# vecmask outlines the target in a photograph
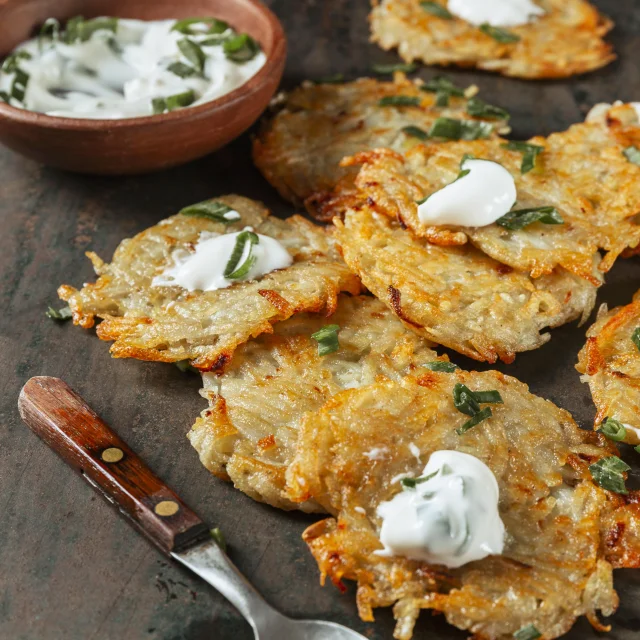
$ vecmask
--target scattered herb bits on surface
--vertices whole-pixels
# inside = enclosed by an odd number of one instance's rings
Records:
[[[226,224],[230,224],[238,221],[242,218],[239,213],[221,201],[209,200],[190,205],[179,211],[179,214],[192,217],[199,217],[206,218],[215,222]]]
[[[598,431],[611,440],[616,441],[623,441],[626,435],[626,429],[622,423],[617,420],[608,417],[599,425]]]
[[[595,463],[589,466],[590,471],[593,479],[598,485],[607,490],[621,494],[628,494],[625,483],[624,473],[630,470],[630,466],[616,456],[602,458]]]
[[[555,207],[549,206],[544,206],[535,208],[528,208],[510,211],[496,221],[496,224],[510,230],[520,230],[536,222],[549,225],[557,225],[565,223],[563,219]]]
[[[61,322],[67,321],[73,317],[71,309],[67,306],[57,310],[50,305],[45,313],[45,315],[49,318],[56,321]]]
[[[510,142],[503,144],[502,147],[510,150],[519,152],[523,154],[521,166],[521,174],[525,174],[532,170],[535,167],[537,156],[544,151],[544,147],[523,142],[515,141],[510,141]]]
[[[517,35],[508,30],[493,26],[488,23],[483,23],[479,28],[482,32],[494,39],[496,41],[502,44],[512,44],[518,42],[521,38]]]
[[[340,345],[339,344],[338,334],[340,329],[339,325],[333,324],[324,326],[324,327],[311,335],[311,338],[318,342],[318,355],[323,356],[338,351]]]
[[[229,24],[214,17],[148,21],[103,17],[86,20],[78,15],[63,25],[53,18],[44,22],[37,37],[23,43],[4,60],[0,73],[0,99],[13,106],[54,116],[102,119],[120,119],[161,114],[215,100],[243,85],[258,72],[267,60],[258,42],[247,33],[238,33]]]

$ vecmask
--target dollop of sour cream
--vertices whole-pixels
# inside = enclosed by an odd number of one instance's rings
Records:
[[[176,20],[147,21],[140,20],[99,18],[114,28],[98,28],[84,41],[65,42],[63,38],[32,39],[20,45],[14,53],[20,55],[17,66],[27,79],[23,96],[12,91],[15,78],[13,73],[0,73],[0,89],[14,106],[59,117],[118,119],[152,115],[182,107],[194,106],[219,98],[247,82],[264,65],[266,58],[262,51],[256,51],[253,58],[242,62],[235,62],[224,52],[224,37],[238,35],[229,27],[227,33],[208,35],[206,23],[192,25],[188,34],[173,30]],[[186,58],[184,40],[191,41],[191,59]],[[198,55],[202,55],[202,69],[197,69]]]
[[[491,224],[508,212],[516,201],[517,193],[514,178],[502,165],[492,161],[476,159],[465,159],[461,165],[461,170],[468,173],[428,197],[418,208],[418,218],[424,225],[453,225],[479,227]]]
[[[399,493],[390,501],[381,503],[376,510],[382,521],[380,536],[384,549],[375,553],[385,556],[401,555],[411,559],[420,560],[453,568],[503,552],[505,528],[498,511],[499,488],[493,472],[479,459],[466,453],[450,450],[441,450],[433,453],[423,471],[423,476],[429,479]]]
[[[476,26],[486,23],[496,27],[509,27],[522,25],[527,23],[533,18],[544,14],[545,12],[542,8],[530,0],[448,0],[447,9],[456,16]]]
[[[256,258],[250,270],[242,277],[234,280],[225,277],[224,272],[236,245],[237,238],[240,233],[219,234],[202,233],[193,253],[179,248],[173,253],[174,265],[152,280],[152,286],[179,286],[189,291],[209,291],[226,288],[238,282],[254,280],[277,269],[285,268],[293,264],[293,258],[283,245],[273,238],[258,233],[259,243],[252,245],[245,243],[244,253],[238,264],[243,264],[248,257],[248,251]],[[252,231],[248,226],[245,230]]]

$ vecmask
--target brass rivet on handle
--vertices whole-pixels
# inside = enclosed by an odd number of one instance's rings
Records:
[[[176,502],[169,500],[165,500],[160,502],[155,506],[154,510],[156,514],[164,517],[171,516],[175,514],[179,511],[180,506]]]
[[[118,462],[124,458],[124,452],[120,449],[116,447],[109,447],[102,452],[101,457],[104,462],[110,463],[114,463]]]

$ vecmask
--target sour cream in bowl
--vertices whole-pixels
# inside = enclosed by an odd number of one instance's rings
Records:
[[[267,106],[278,85],[284,65],[286,47],[282,27],[273,14],[261,4],[245,0],[188,1],[175,5],[134,0],[92,3],[71,2],[71,11],[84,12],[98,6],[103,14],[91,17],[57,17],[55,2],[41,2],[30,8],[32,21],[28,26],[19,14],[25,3],[9,0],[0,6],[0,24],[15,24],[10,39],[0,27],[0,54],[4,59],[0,80],[0,141],[15,150],[46,164],[81,172],[111,174],[141,173],[181,164],[216,150],[249,128]]]

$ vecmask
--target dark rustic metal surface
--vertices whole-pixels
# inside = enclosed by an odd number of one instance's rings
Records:
[[[256,503],[211,476],[199,463],[184,434],[205,403],[198,395],[198,378],[180,373],[174,366],[110,359],[106,345],[88,331],[50,321],[43,315],[47,304],[56,303],[55,289],[62,281],[78,285],[94,276],[82,252],[91,249],[107,259],[120,240],[172,214],[185,205],[221,193],[235,192],[266,201],[279,215],[291,212],[250,164],[248,135],[224,150],[196,163],[166,173],[137,178],[107,179],[77,176],[43,168],[0,148],[0,301],[1,412],[0,417],[0,639],[124,640],[250,640],[251,633],[234,609],[208,587],[165,559],[110,509],[19,421],[16,404],[20,387],[32,374],[63,377],[143,458],[152,469],[227,536],[234,561],[270,602],[292,616],[319,616],[346,623],[375,640],[391,637],[393,623],[389,612],[379,612],[375,626],[358,622],[353,597],[318,585],[317,569],[299,536],[312,517],[284,513]],[[601,101],[640,99],[640,4],[633,0],[600,0],[595,3],[618,23],[611,37],[620,60],[598,72],[563,82],[525,82],[470,72],[451,72],[460,83],[477,82],[484,98],[509,108],[516,138],[560,130],[581,119],[591,104]],[[269,3],[283,21],[291,45],[284,86],[292,86],[305,78],[343,72],[350,78],[368,73],[371,63],[397,60],[368,43],[367,0],[273,0]],[[551,342],[536,352],[520,355],[514,365],[498,367],[529,383],[533,390],[571,411],[582,426],[589,426],[594,413],[587,388],[581,384],[573,366],[585,332],[574,325],[555,330]],[[637,638],[640,627],[640,572],[618,571],[615,578],[622,602],[609,637],[618,640]],[[612,305],[627,303],[640,284],[640,258],[617,263],[597,299]],[[451,639],[466,637],[426,611],[418,624],[415,637]],[[567,637],[580,640],[599,637],[583,619]],[[424,69],[421,77],[429,78],[439,71]],[[462,366],[477,366],[454,355]],[[635,454],[630,449],[624,453],[629,462]]]

